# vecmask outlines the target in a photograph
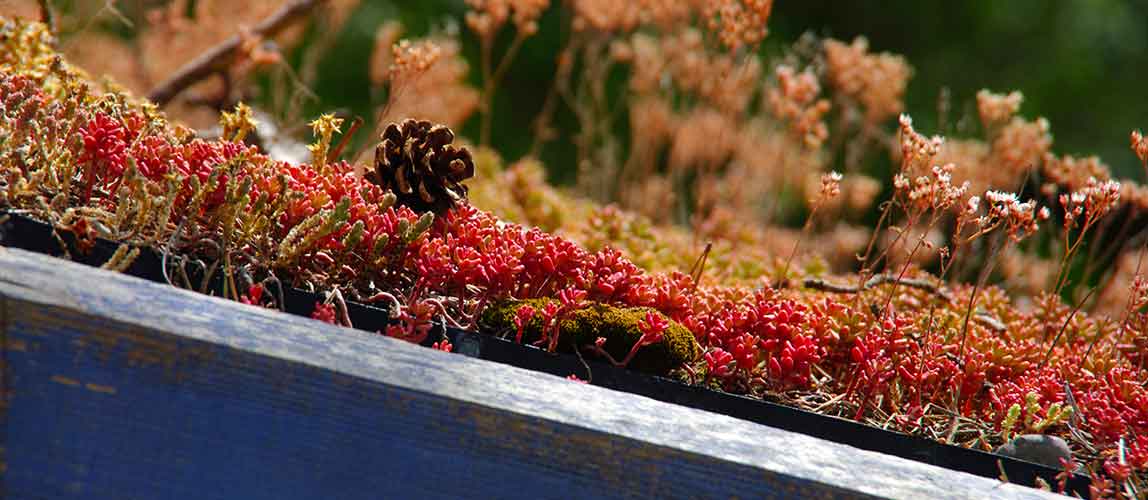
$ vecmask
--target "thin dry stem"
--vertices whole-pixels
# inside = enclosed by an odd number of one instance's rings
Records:
[[[179,69],[169,78],[151,90],[148,95],[148,99],[161,107],[185,89],[211,75],[227,68],[235,59],[243,42],[243,36],[236,34],[219,44],[209,49]],[[251,35],[264,38],[274,36],[296,22],[301,20],[326,0],[290,0],[277,11],[256,25],[251,30]]]

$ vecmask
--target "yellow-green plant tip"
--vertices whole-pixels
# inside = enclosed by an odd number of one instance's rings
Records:
[[[396,204],[397,200],[397,196],[392,192],[388,192],[384,194],[379,203],[380,211],[384,211],[392,207]]]
[[[362,238],[365,228],[364,221],[360,220],[355,222],[351,229],[343,239],[342,244],[345,250],[351,251],[358,245]]]
[[[434,213],[428,212],[421,215],[413,230],[413,238],[416,238],[430,228],[435,218]]]

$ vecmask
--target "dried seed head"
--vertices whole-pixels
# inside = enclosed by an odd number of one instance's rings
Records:
[[[390,64],[392,56],[388,55],[385,61],[376,56],[376,64],[388,64],[390,68],[383,79],[391,85],[385,112],[387,117],[423,119],[453,127],[461,125],[479,107],[479,92],[467,84],[469,69],[467,62],[462,56],[458,40],[451,38],[435,38],[414,42],[405,42],[407,49],[401,49],[399,45],[395,45],[396,52],[403,51],[409,55],[406,61],[397,61],[403,64]],[[390,50],[383,51],[376,45],[376,52],[393,54]],[[376,72],[372,66],[372,75]]]
[[[1108,180],[1101,181],[1094,177],[1089,179],[1085,187],[1070,194],[1062,194],[1057,198],[1065,211],[1064,228],[1068,229],[1076,226],[1079,220],[1083,217],[1083,221],[1079,223],[1084,226],[1090,226],[1116,207],[1121,197],[1121,185],[1118,181]]]
[[[985,194],[984,199],[989,203],[988,214],[976,221],[983,231],[1003,224],[1011,240],[1018,242],[1037,232],[1039,216],[1037,212],[1035,201],[1020,202],[1015,193],[989,190]]]
[[[903,98],[912,70],[903,57],[887,53],[870,54],[867,40],[863,37],[859,37],[849,44],[835,40],[827,40],[824,45],[828,79],[833,88],[857,102],[864,108],[866,121],[871,124],[876,124],[899,113],[904,109]]]
[[[770,110],[774,115],[788,122],[790,133],[802,140],[809,147],[818,148],[828,136],[828,129],[823,120],[823,115],[829,111],[831,106],[828,100],[816,98],[821,90],[817,77],[812,70],[807,69],[799,74],[789,65],[779,65],[776,70],[778,86],[767,90],[767,100]]]
[[[940,135],[927,138],[913,129],[911,117],[905,114],[901,114],[899,120],[900,142],[902,158],[901,169],[907,175],[914,175],[920,171],[926,169],[940,152],[945,140]]]
[[[726,49],[735,51],[745,46],[755,46],[763,40],[768,32],[766,25],[772,10],[773,0],[709,0],[702,6],[702,14],[706,21],[708,29],[717,34],[719,40]]]
[[[481,38],[492,38],[505,25],[508,20],[512,21],[522,36],[532,36],[538,31],[537,20],[545,9],[549,7],[550,0],[466,0],[466,4],[472,9],[466,14],[466,24]]]
[[[379,26],[375,33],[375,40],[369,64],[369,77],[373,86],[382,86],[390,80],[395,46],[401,39],[404,29],[400,22],[394,21],[388,21]]]
[[[821,175],[821,186],[819,196],[821,200],[826,200],[834,198],[840,194],[840,185],[843,178],[842,174],[835,171],[833,171]]]
[[[1148,168],[1148,137],[1145,137],[1138,129],[1131,132],[1131,148],[1136,155],[1144,165],[1146,170]]]
[[[934,166],[931,170],[931,175],[921,175],[912,180],[902,174],[896,174],[894,184],[898,193],[904,197],[909,208],[916,213],[923,213],[928,210],[947,210],[963,198],[969,186],[968,180],[958,186],[952,185],[952,172],[956,167],[952,163],[941,166]]]
[[[603,0],[574,0],[572,6],[574,13],[573,28],[577,31],[584,31],[591,30],[603,33],[627,33],[632,31],[640,24],[642,16],[642,6],[639,2],[629,1]]]
[[[1018,117],[1013,117],[999,132],[993,140],[991,147],[991,153],[995,166],[1008,172],[1012,172],[1015,177],[1019,178],[1027,171],[1039,165],[1046,154],[1050,149],[1053,142],[1048,121],[1041,117],[1035,121],[1028,121]]]
[[[1008,94],[997,94],[983,89],[976,94],[978,112],[983,125],[988,129],[1008,122],[1018,111],[1023,100],[1022,92],[1014,91]]]
[[[390,69],[390,77],[392,81],[398,80],[423,73],[433,65],[439,58],[441,54],[441,48],[431,40],[424,40],[413,42],[403,39],[392,47],[392,61]]]
[[[1092,156],[1080,158],[1069,155],[1059,156],[1049,153],[1044,155],[1040,171],[1042,175],[1058,187],[1073,191],[1080,190],[1088,184],[1089,180],[1094,178],[1103,181],[1111,178],[1111,171],[1097,156]]]

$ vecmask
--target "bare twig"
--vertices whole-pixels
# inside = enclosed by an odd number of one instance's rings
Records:
[[[491,54],[493,39],[489,38],[484,39],[483,56],[483,85],[481,101],[482,113],[480,127],[480,145],[488,147],[491,136],[491,129],[494,93],[498,85],[508,70],[511,62],[515,57],[528,36],[519,31],[513,40],[496,67],[492,70]]]
[[[585,360],[580,350],[576,349],[574,351],[578,359],[585,369],[587,374],[586,384],[592,383],[593,377],[592,369],[589,365]]]
[[[559,90],[562,86],[561,82],[568,81],[573,70],[573,59],[582,38],[573,35],[559,54],[556,60],[557,64],[554,80],[549,89],[541,109],[533,124],[535,136],[528,156],[537,158],[544,143],[550,140],[553,133],[550,129],[550,123],[559,100]]]
[[[902,278],[888,274],[879,274],[873,276],[860,286],[830,282],[822,279],[808,278],[802,283],[805,288],[831,293],[848,294],[857,294],[884,284],[894,284],[924,291],[948,303],[953,303],[954,299],[948,291],[940,286],[930,281],[922,279]],[[1007,331],[1007,327],[1003,322],[980,309],[970,318],[977,323],[999,333]]]
[[[691,276],[692,282],[691,291],[696,290],[703,272],[706,261],[712,249],[712,242],[707,242],[705,247],[702,253],[691,268],[689,275]]]
[[[1129,293],[1122,320],[1121,319],[1120,327],[1114,338],[1120,338],[1124,333],[1130,319],[1134,306],[1136,298],[1136,293]],[[1135,270],[1132,276],[1139,276],[1141,271],[1145,253],[1148,249],[1148,240],[1146,240],[1139,253]],[[1083,359],[1088,359],[1093,349],[1101,337],[1100,335],[1096,335],[1090,343],[1089,347],[1086,351]],[[1115,277],[1115,271],[1111,274]]]
[[[810,212],[804,224],[800,235],[795,243],[789,256],[785,262],[781,275],[777,279],[774,285],[775,288],[781,288],[788,279],[788,272],[792,261],[795,257],[802,241],[808,234],[811,228],[812,223],[823,200],[819,199],[812,207]]]
[[[50,4],[49,0],[38,0],[41,22],[45,24],[49,29],[50,32],[55,35],[58,33],[55,16]]]
[[[282,282],[272,273],[260,283],[266,290],[269,284],[274,284],[276,288],[278,301],[276,305],[279,310],[285,311],[284,290]]]
[[[236,34],[205,52],[176,71],[174,75],[154,88],[149,93],[149,99],[158,105],[162,106],[191,85],[215,73],[223,70],[232,63],[237,55],[242,42],[240,35]],[[301,19],[327,0],[290,0],[274,13],[252,28],[251,33],[259,37],[269,37],[274,36],[295,22]]]
[[[1098,288],[1094,287],[1089,290],[1087,295],[1073,308],[1070,314],[1066,317],[1064,322],[1049,346],[1044,359],[1040,366],[1043,367],[1047,365],[1051,356],[1055,346],[1067,328],[1071,321],[1080,310],[1083,305],[1096,290]],[[1047,333],[1042,341],[1048,341]],[[1101,335],[1098,331],[1097,336]]]
[[[75,36],[86,32],[98,21],[106,14],[110,14],[114,18],[128,28],[134,28],[134,23],[115,7],[115,0],[104,0],[103,6],[95,13],[89,16],[86,22],[79,29],[74,32],[70,33],[70,40],[62,44],[65,47],[71,43],[82,38]],[[41,12],[42,20],[44,14]],[[48,2],[45,0],[41,4]],[[57,34],[53,29],[53,34]]]
[[[891,283],[921,290],[929,293],[947,302],[952,302],[953,298],[947,290],[927,280],[898,277],[888,274],[878,274],[873,276],[860,286],[834,283],[819,279],[811,278],[805,280],[803,284],[805,288],[834,293],[853,294],[859,293],[877,286]]]
[[[361,117],[355,116],[353,121],[349,129],[341,138],[335,149],[328,155],[327,163],[334,163],[339,158],[350,139],[359,128],[363,125],[364,121]]]
[[[847,294],[856,294],[868,288],[864,284],[860,287],[852,285],[834,283],[820,279],[814,278],[808,278],[803,283],[804,287],[825,292]]]
[[[335,305],[338,315],[339,325],[350,328],[354,328],[353,324],[349,316],[349,311],[346,303],[340,290],[336,287],[329,292],[325,303]]]
[[[983,267],[973,288],[970,294],[960,338],[960,347],[959,351],[962,364],[963,364],[965,355],[965,347],[969,324],[970,320],[973,316],[973,310],[975,305],[979,290],[984,287],[996,263],[995,257],[1004,249],[1007,248],[1008,240],[1006,239],[1001,244],[990,247],[987,259],[987,265]],[[959,387],[958,389],[957,399],[959,402]]]

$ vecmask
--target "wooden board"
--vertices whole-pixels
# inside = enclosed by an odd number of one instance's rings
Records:
[[[854,448],[764,426],[467,357],[422,348],[391,339],[204,296],[31,253],[0,247],[0,323],[3,403],[0,466],[3,498],[633,498],[787,498],[804,497],[981,498],[1047,498],[1051,494]]]

